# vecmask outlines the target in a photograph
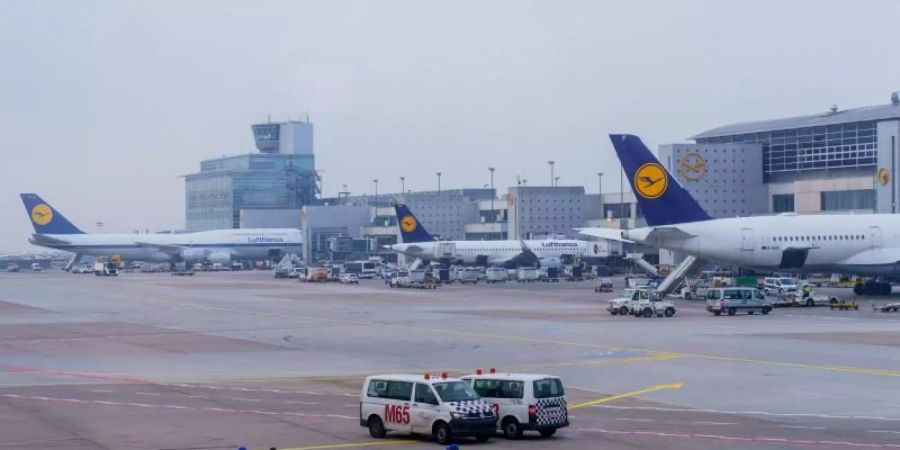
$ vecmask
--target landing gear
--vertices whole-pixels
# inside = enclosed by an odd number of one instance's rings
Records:
[[[891,294],[892,290],[891,284],[887,282],[882,282],[871,280],[864,282],[855,284],[853,290],[856,295],[865,296],[887,296]]]

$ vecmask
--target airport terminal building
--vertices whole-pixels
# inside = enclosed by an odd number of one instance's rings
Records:
[[[252,129],[258,153],[254,153],[218,158],[202,161],[199,172],[185,175],[186,197],[186,230],[193,231],[241,227],[241,211],[275,209],[296,209],[314,202],[317,194],[317,178],[313,148],[312,124],[308,122],[292,121],[281,123],[269,123],[253,125]]]
[[[797,117],[741,123],[715,128],[693,136],[694,144],[673,144],[659,146],[660,159],[711,215],[722,217],[794,212],[803,214],[842,211],[897,213],[900,188],[896,179],[900,157],[897,147],[900,136],[900,100],[895,92],[890,104],[841,110],[835,107],[824,113]]]

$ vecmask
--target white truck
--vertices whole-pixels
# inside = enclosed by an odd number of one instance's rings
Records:
[[[649,291],[647,297],[640,296],[636,299],[629,302],[629,312],[633,315],[639,317],[649,318],[654,316],[659,317],[671,317],[675,315],[676,311],[675,304],[667,300],[663,299],[662,294],[656,291]]]
[[[488,267],[485,271],[485,281],[488,283],[505,283],[508,277],[508,273],[507,269],[499,267]]]
[[[522,283],[529,282],[527,283],[538,281],[539,277],[539,273],[537,268],[533,267],[519,267],[517,275],[518,282]]]
[[[608,301],[607,310],[612,315],[620,315],[624,316],[630,313],[630,302],[642,299],[649,299],[649,289],[640,289],[628,288],[623,291],[622,296]]]

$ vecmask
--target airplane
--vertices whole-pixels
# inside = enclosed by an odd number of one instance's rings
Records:
[[[553,239],[547,240],[441,241],[429,233],[406,205],[396,204],[395,209],[401,234],[402,243],[387,246],[392,251],[423,260],[465,265],[500,266],[511,268],[522,266],[545,267],[560,267],[563,258],[576,256],[589,257],[608,256],[600,252],[606,249],[596,242],[569,239],[561,240]]]
[[[882,280],[900,279],[900,215],[876,214],[833,214],[799,215],[792,213],[775,215],[713,219],[664,167],[636,135],[612,134],[610,138],[649,226],[626,230],[595,228],[578,229],[581,234],[622,242],[635,242],[695,256],[704,259],[741,267],[773,272],[810,273],[841,273],[875,277],[883,281],[872,280],[859,287],[860,294],[890,294],[890,283]]]
[[[180,262],[191,263],[203,262],[229,264],[233,260],[278,258],[284,252],[298,252],[302,243],[302,235],[299,229],[225,229],[186,233],[146,234],[103,234],[85,233],[38,195],[33,193],[24,193],[20,195],[35,231],[28,241],[34,245],[76,253],[65,270],[67,270],[84,255],[99,257],[117,256],[129,260],[176,263]]]

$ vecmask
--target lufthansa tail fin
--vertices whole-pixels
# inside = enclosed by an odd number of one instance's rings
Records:
[[[83,234],[83,232],[74,225],[38,195],[33,193],[22,193],[20,195],[33,226],[36,233],[41,234]]]
[[[610,138],[649,226],[658,226],[710,220],[711,218],[696,201],[669,173],[637,136],[624,134],[611,134]]]
[[[411,243],[435,241],[436,239],[432,236],[412,213],[406,205],[402,204],[396,204],[395,209],[403,243]]]

